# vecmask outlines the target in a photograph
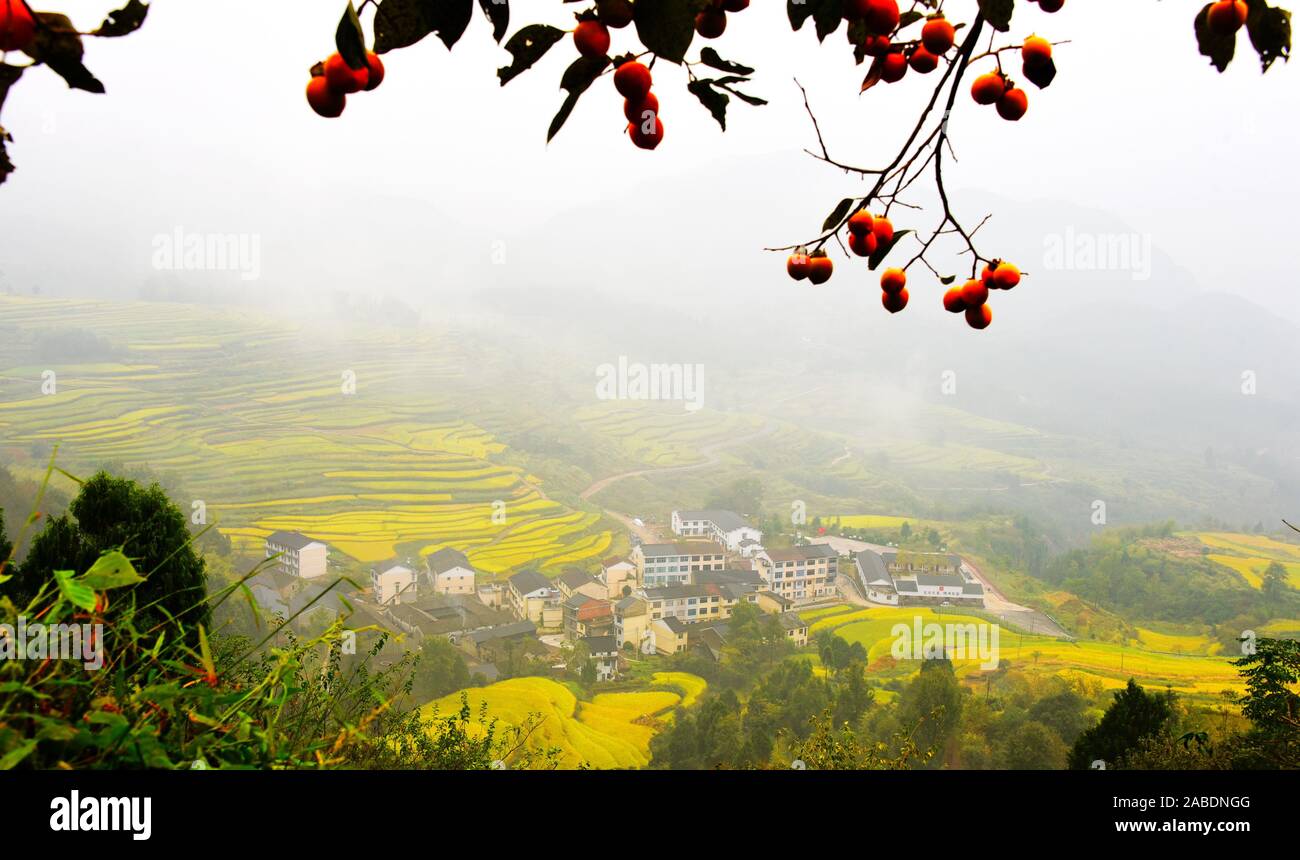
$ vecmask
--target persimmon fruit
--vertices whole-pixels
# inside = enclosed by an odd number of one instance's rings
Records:
[[[997,111],[1002,118],[1009,121],[1018,121],[1026,114],[1028,107],[1028,98],[1026,92],[1022,89],[1013,87],[1006,90],[997,101]]]
[[[574,42],[580,54],[586,57],[601,57],[607,55],[610,47],[611,38],[607,27],[598,20],[585,20],[579,22],[574,31]]]
[[[661,120],[656,113],[653,124],[648,128],[649,120],[629,123],[629,134],[634,144],[639,148],[647,150],[655,149],[662,142],[664,126]]]
[[[324,77],[330,87],[338,93],[347,94],[354,93],[362,90],[369,84],[370,68],[360,69],[354,69],[350,67],[337,51],[324,62]]]
[[[994,105],[1006,91],[1006,82],[1002,75],[996,72],[990,72],[976,78],[972,85],[972,97],[979,105]]]
[[[635,102],[641,100],[650,92],[652,85],[652,76],[648,67],[638,61],[629,61],[618,66],[613,75],[615,89],[626,98]]]
[[[881,275],[881,287],[883,292],[887,293],[898,293],[905,290],[907,279],[905,270],[897,268],[889,268]]]
[[[833,262],[824,250],[818,249],[809,258],[808,280],[815,285],[819,285],[828,281],[833,273]]]
[[[968,325],[973,328],[979,330],[987,328],[990,324],[992,320],[992,312],[987,304],[982,304],[975,307],[968,307],[965,311],[965,315]]]
[[[325,75],[312,76],[307,86],[306,93],[309,104],[313,110],[319,115],[326,118],[336,118],[341,115],[346,105],[346,95],[331,87]]]
[[[903,310],[907,306],[909,299],[909,294],[906,288],[902,288],[896,292],[882,292],[882,306],[891,313],[897,313]]]
[[[955,45],[955,27],[941,15],[929,19],[922,29],[921,36],[922,43],[929,52],[937,56],[943,56]]]
[[[0,0],[0,51],[19,51],[29,46],[35,38],[35,23],[33,17],[23,0]]]

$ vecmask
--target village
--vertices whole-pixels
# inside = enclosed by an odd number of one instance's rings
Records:
[[[308,609],[340,612],[344,595],[360,623],[400,634],[413,648],[429,637],[443,637],[462,651],[470,671],[491,682],[501,674],[497,664],[512,650],[542,660],[559,659],[565,650],[583,646],[593,662],[596,682],[617,680],[629,657],[694,653],[720,661],[733,611],[742,601],[774,616],[791,643],[800,649],[809,643],[809,626],[799,611],[841,602],[886,606],[933,605],[984,608],[984,586],[957,554],[871,546],[859,550],[828,538],[797,535],[793,546],[765,548],[763,532],[738,513],[726,510],[674,510],[668,522],[672,540],[649,544],[634,536],[629,554],[602,559],[597,571],[571,566],[552,578],[526,567],[503,579],[484,577],[462,552],[448,546],[423,557],[422,564],[394,561],[371,569],[368,587],[349,594],[333,589],[328,544],[296,532],[275,531],[264,540],[270,576],[260,576],[250,590],[267,612],[287,618]]]

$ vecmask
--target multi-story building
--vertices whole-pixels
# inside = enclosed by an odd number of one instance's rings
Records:
[[[426,575],[434,593],[452,595],[466,595],[475,593],[475,571],[464,554],[449,547],[438,550],[426,558]]]
[[[621,599],[614,604],[614,633],[621,648],[630,642],[642,654],[655,654],[654,637],[652,632],[649,605],[646,599],[640,595],[631,595]]]
[[[694,572],[704,570],[723,570],[725,566],[725,555],[721,546],[708,541],[688,541],[662,544],[641,544],[632,549],[631,560],[636,566],[638,581],[646,588],[688,584]]]
[[[754,602],[756,595],[754,589],[745,585],[729,583],[718,585],[686,585],[644,589],[642,593],[649,606],[651,620],[677,618],[686,623],[723,620],[730,618],[736,604],[742,601]]]
[[[567,598],[577,594],[581,594],[591,598],[608,599],[607,587],[585,571],[575,568],[568,568],[553,581],[563,597]]]
[[[606,558],[602,563],[602,569],[598,579],[606,586],[608,599],[616,601],[632,594],[641,584],[637,578],[637,568],[635,564],[627,559],[616,557]]]
[[[531,621],[539,627],[547,628],[560,625],[553,625],[550,618],[544,619],[544,610],[551,607],[557,607],[560,600],[560,594],[550,580],[533,570],[525,570],[511,576],[507,581],[508,601],[511,609],[517,617]]]
[[[838,574],[838,553],[826,544],[811,544],[787,548],[762,550],[754,557],[757,567],[771,591],[798,604],[824,599],[834,595],[837,591],[835,580]]]
[[[613,635],[587,636],[582,640],[588,647],[590,655],[595,664],[597,682],[617,680],[618,675],[619,663],[618,642]]]
[[[381,604],[407,603],[415,601],[418,597],[417,576],[412,569],[403,565],[392,565],[382,571],[372,568],[371,577],[373,593],[375,602]]]
[[[311,579],[324,576],[327,571],[328,547],[325,543],[305,536],[297,532],[275,531],[265,539],[265,558],[276,557],[273,564],[281,572],[290,576],[306,579]]]
[[[748,524],[738,513],[725,510],[701,510],[697,511],[673,511],[671,517],[672,530],[676,536],[690,538],[704,538],[717,542],[728,550],[748,557],[761,548],[762,531]]]
[[[571,642],[585,637],[613,635],[615,625],[613,603],[603,598],[592,597],[581,592],[574,592],[561,602],[564,634]]]

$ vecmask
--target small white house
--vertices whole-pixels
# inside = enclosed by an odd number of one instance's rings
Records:
[[[382,604],[391,604],[413,602],[417,596],[417,574],[410,568],[403,565],[393,565],[382,571],[372,570],[371,575],[375,602]]]
[[[673,511],[671,520],[674,534],[681,537],[710,539],[722,544],[728,551],[749,557],[761,549],[762,531],[748,524],[738,513],[724,510],[704,510],[700,511]]]
[[[288,575],[305,579],[312,579],[325,576],[327,572],[328,548],[326,543],[312,539],[297,532],[275,531],[265,539],[265,558],[274,558],[274,564],[282,572]]]
[[[476,592],[476,572],[464,554],[448,546],[431,554],[426,560],[426,575],[429,583],[435,593],[442,594],[469,595]]]

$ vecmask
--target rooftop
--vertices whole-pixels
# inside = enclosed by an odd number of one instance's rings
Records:
[[[509,577],[509,584],[522,594],[528,594],[544,588],[548,589],[552,587],[551,581],[541,574],[533,570],[523,570]]]
[[[325,544],[321,542],[296,532],[286,531],[276,531],[267,536],[266,543],[290,548],[296,550],[300,550],[314,544]]]
[[[683,521],[708,521],[724,532],[729,532],[744,527],[752,527],[738,514],[728,510],[714,509],[712,510],[676,511],[678,518]]]
[[[683,542],[648,544],[639,545],[642,552],[646,557],[654,557],[688,555],[700,555],[721,556],[723,551],[718,545],[710,541],[687,541]]]
[[[825,544],[811,544],[802,546],[766,550],[767,556],[774,562],[806,560],[824,558],[835,558],[839,555],[837,551]]]
[[[452,547],[446,547],[429,555],[426,560],[426,564],[430,573],[437,575],[457,567],[473,570],[466,555]]]

